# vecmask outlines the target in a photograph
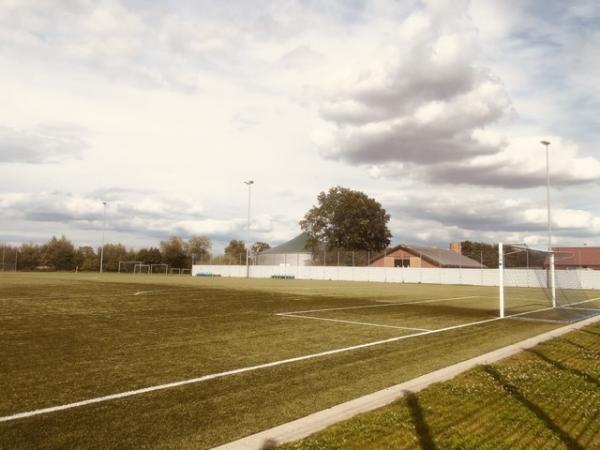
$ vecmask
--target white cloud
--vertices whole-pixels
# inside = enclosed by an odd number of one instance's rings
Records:
[[[419,164],[433,164],[441,161],[464,160],[474,156],[491,153],[497,150],[479,141],[476,135],[478,130],[495,123],[509,111],[510,104],[503,85],[486,70],[473,64],[473,42],[475,35],[473,28],[465,25],[466,3],[450,7],[443,2],[431,2],[428,7],[412,14],[399,26],[398,39],[401,43],[395,52],[381,57],[374,66],[366,68],[353,83],[339,91],[322,109],[322,117],[333,124],[327,126],[329,137],[321,149],[328,157],[361,163],[409,162]]]
[[[0,163],[28,163],[32,164],[49,163],[57,163],[66,159],[75,158],[80,158],[82,154],[89,146],[85,139],[87,132],[80,127],[64,124],[60,125],[46,124],[23,130],[6,127],[0,127]]]
[[[494,239],[504,235],[538,240],[539,187],[545,183],[542,138],[552,141],[552,177],[560,202],[556,210],[574,218],[573,239],[585,233],[584,221],[596,222],[599,167],[597,149],[600,135],[593,121],[600,109],[595,59],[598,37],[593,2],[526,2],[508,0],[399,2],[380,0],[365,2],[272,1],[219,3],[211,0],[162,2],[67,0],[58,2],[0,0],[0,94],[2,131],[0,172],[2,203],[28,197],[3,212],[0,227],[13,236],[42,236],[63,231],[83,239],[96,239],[100,198],[111,203],[111,237],[140,245],[170,233],[207,232],[220,239],[245,237],[246,190],[241,180],[256,179],[252,210],[254,235],[271,243],[291,238],[298,230],[297,222],[314,201],[318,192],[338,184],[365,191],[381,200],[396,191],[423,193],[420,203],[447,194],[466,199],[455,207],[495,219],[486,223],[467,217],[455,218],[440,204],[432,202],[440,217],[414,207],[409,218],[400,210],[393,212],[396,237],[444,240],[459,237]],[[502,205],[512,197],[530,201],[522,207],[533,215],[516,217]],[[73,124],[71,132],[47,127],[56,124]]]

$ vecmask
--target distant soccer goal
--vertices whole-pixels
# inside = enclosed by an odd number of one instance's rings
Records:
[[[135,265],[142,264],[144,263],[141,261],[119,261],[118,266],[118,271],[119,273],[124,272],[130,272],[128,273],[134,272]]]
[[[182,276],[184,274],[190,274],[191,276],[192,270],[193,269],[187,269],[185,268],[181,269],[181,271]]]
[[[151,264],[150,267],[150,273],[155,274],[153,273],[158,273],[167,275],[168,273],[168,264],[160,263],[158,264]]]
[[[179,274],[177,275],[181,274],[181,269],[179,268],[170,268],[169,271],[170,274]]]
[[[134,265],[134,272],[132,273],[146,274],[150,274],[150,265],[148,264],[140,264],[142,263]]]

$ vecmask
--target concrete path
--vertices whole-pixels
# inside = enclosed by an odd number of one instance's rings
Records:
[[[596,316],[574,324],[559,328],[520,342],[479,356],[433,372],[377,392],[367,395],[273,428],[246,437],[215,448],[215,450],[256,450],[288,442],[299,440],[338,422],[348,419],[358,414],[370,411],[389,404],[403,395],[407,392],[417,392],[434,383],[448,380],[478,365],[489,364],[514,355],[526,349],[531,348],[540,343],[600,321],[600,316]]]

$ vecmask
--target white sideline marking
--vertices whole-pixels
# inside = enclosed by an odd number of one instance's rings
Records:
[[[350,324],[372,326],[377,327],[399,329],[419,331],[434,331],[430,329],[397,326],[390,325],[370,323],[365,322],[353,321],[337,319],[325,318],[309,316],[300,315],[284,314],[275,314],[282,317],[297,318],[318,320],[336,322]]]
[[[562,306],[561,308],[575,311],[592,311],[596,312],[600,314],[600,309],[598,308],[583,308],[566,306]]]
[[[422,336],[444,332],[476,325],[498,321],[504,319],[497,317],[488,319],[439,329],[400,336],[353,346],[326,351],[257,365],[203,376],[195,378],[128,391],[61,405],[33,410],[0,417],[0,422],[7,422],[49,413],[61,411],[93,404],[124,398],[147,393],[211,380],[266,368],[274,367],[290,363],[308,360],[331,355],[385,344]],[[538,311],[539,310],[507,316],[508,318]],[[600,299],[599,298],[573,304],[580,304]]]
[[[519,320],[537,322],[552,323],[567,324],[571,321],[561,320],[546,319],[540,318],[520,317],[508,317],[512,320]]]
[[[375,341],[363,344],[316,353],[257,365],[203,376],[186,380],[158,385],[104,396],[76,402],[19,413],[8,416],[0,417],[0,422],[7,422],[30,417],[84,406],[128,397],[147,393],[211,380],[233,375],[281,365],[296,362],[303,361],[336,354],[380,345],[399,341],[414,337],[422,336],[492,322],[502,320],[499,317],[490,319],[423,332],[389,338],[384,340]]]
[[[442,298],[436,299],[430,299],[415,301],[408,302],[388,303],[382,303],[374,305],[363,305],[344,307],[339,307],[319,309],[296,311],[285,312],[281,313],[277,313],[277,315],[299,314],[317,312],[331,311],[346,310],[358,309],[373,308],[408,305],[426,303],[430,303],[442,301],[446,301],[464,299],[477,298],[482,296],[463,296],[461,297]]]
[[[358,414],[367,412],[387,405],[410,392],[415,393],[420,391],[435,383],[443,382],[449,380],[471,368],[484,364],[490,364],[512,356],[543,342],[600,321],[600,316],[585,321],[565,326],[533,337],[452,365],[367,395],[336,405],[301,418],[216,447],[212,450],[244,450],[265,448],[264,444],[268,441],[275,441],[278,445],[299,440],[344,420],[348,420]]]

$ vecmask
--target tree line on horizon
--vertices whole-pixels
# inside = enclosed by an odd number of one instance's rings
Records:
[[[246,259],[246,244],[240,240],[231,240],[222,255],[212,256],[212,242],[206,235],[194,235],[185,240],[178,236],[172,236],[160,242],[157,247],[150,246],[138,249],[127,248],[121,243],[114,244],[108,243],[104,245],[103,260],[103,271],[114,272],[119,271],[119,262],[128,261],[138,261],[144,264],[165,264],[173,268],[190,268],[193,263],[235,264]],[[38,270],[59,271],[99,271],[101,247],[95,248],[89,245],[77,246],[63,235],[59,238],[54,236],[44,244],[24,243],[18,246],[4,245],[0,248],[0,270],[5,271],[13,270],[30,271]],[[257,242],[251,246],[251,252],[255,253],[270,248],[269,243]]]

